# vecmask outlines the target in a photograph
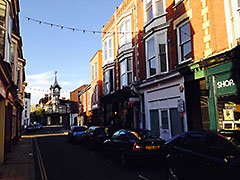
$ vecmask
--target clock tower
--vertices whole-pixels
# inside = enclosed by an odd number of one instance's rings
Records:
[[[55,77],[53,85],[52,84],[50,88],[51,94],[51,96],[53,108],[53,112],[58,112],[58,107],[60,104],[60,92],[61,88],[57,81],[57,71],[55,71]]]

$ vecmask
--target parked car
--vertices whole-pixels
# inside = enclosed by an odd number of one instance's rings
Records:
[[[232,179],[239,178],[237,175],[240,169],[240,153],[239,149],[235,144],[228,140],[223,136],[219,134],[208,132],[201,132],[196,131],[192,132],[186,132],[176,136],[165,143],[164,149],[166,153],[166,171],[169,179],[179,180],[180,179],[186,180],[187,179]]]
[[[165,140],[158,138],[153,136],[149,130],[140,130],[134,131],[122,129],[114,133],[112,137],[104,142],[103,150],[105,155],[108,155],[113,158],[120,160],[120,164],[124,167],[125,166],[130,162],[145,162],[149,161],[152,162],[157,159],[159,159],[164,156],[163,155],[161,148],[162,146],[165,142]]]
[[[37,124],[34,124],[35,129],[42,129],[43,127],[44,126],[40,123],[35,123]]]
[[[87,131],[84,134],[81,141],[84,145],[88,146],[90,149],[94,150],[102,147],[102,145],[107,136],[106,135],[105,128],[98,126],[92,126],[90,127],[89,127]]]
[[[219,134],[224,136],[229,140],[235,144],[239,147],[240,147],[240,130],[221,130],[220,129]]]
[[[35,126],[33,125],[28,125],[26,129],[26,132],[33,132],[35,130]]]
[[[69,131],[68,134],[68,138],[71,140],[78,140],[76,139],[80,136],[81,137],[87,129],[87,126],[72,126]]]

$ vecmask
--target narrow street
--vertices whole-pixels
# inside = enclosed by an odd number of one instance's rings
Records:
[[[162,180],[166,179],[166,177],[161,166],[161,165],[138,164],[134,164],[127,168],[122,168],[116,161],[105,158],[104,157],[101,151],[93,152],[81,145],[68,141],[67,135],[58,135],[62,132],[62,128],[44,128],[38,132],[34,133],[34,135],[48,133],[43,137],[35,137],[34,143],[35,151],[35,170],[37,179],[42,179],[41,175],[45,171],[46,176],[48,180],[61,179],[77,179],[86,180],[103,179],[107,180],[128,179],[137,180],[141,179],[148,180]],[[37,156],[38,147],[39,147],[40,157],[41,155],[43,165],[40,164]],[[50,133],[56,133],[59,132],[57,136],[52,136],[54,135]],[[43,167],[39,168],[39,164]]]

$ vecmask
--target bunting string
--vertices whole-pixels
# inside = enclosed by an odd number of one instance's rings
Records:
[[[42,92],[49,93],[52,91],[48,90],[47,90],[35,88],[26,87],[26,90],[35,91]],[[72,91],[65,90],[61,90],[61,93],[69,93]]]
[[[67,30],[71,30],[73,32],[91,33],[94,34],[117,34],[115,33],[120,34],[127,34],[129,33],[134,34],[134,32],[107,32],[96,30],[81,29],[81,28],[70,27],[62,25],[57,24],[44,21],[40,20],[25,16],[21,16],[24,18],[28,21],[31,21],[37,23],[41,25],[46,25],[50,27],[54,27],[59,28],[62,30],[67,29]]]

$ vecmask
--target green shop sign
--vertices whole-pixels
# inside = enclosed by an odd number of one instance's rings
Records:
[[[238,89],[238,77],[236,73],[229,71],[228,72],[215,75],[215,78],[216,96],[231,95],[237,95]]]

